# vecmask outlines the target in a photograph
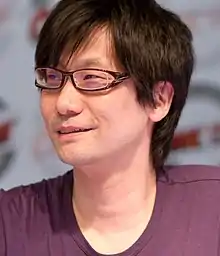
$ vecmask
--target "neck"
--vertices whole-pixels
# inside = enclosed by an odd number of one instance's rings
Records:
[[[146,226],[151,216],[154,206],[156,191],[156,176],[149,159],[146,156],[146,149],[140,148],[142,149],[136,151],[130,159],[129,165],[123,163],[128,162],[126,158],[118,160],[114,159],[114,164],[106,163],[101,166],[95,168],[95,172],[88,169],[83,171],[78,169],[74,170],[74,180],[73,203],[77,220],[82,230],[94,229],[101,234],[107,231],[109,232],[116,233],[125,232],[141,226],[142,231]]]

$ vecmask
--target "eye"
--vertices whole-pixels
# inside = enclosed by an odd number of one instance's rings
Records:
[[[83,78],[83,80],[94,79],[105,79],[106,81],[106,76],[102,76],[94,74],[85,74]]]
[[[59,75],[55,73],[50,73],[48,74],[47,75],[48,79],[53,80],[60,80],[61,79],[60,75]]]

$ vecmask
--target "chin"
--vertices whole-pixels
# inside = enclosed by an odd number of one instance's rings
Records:
[[[94,163],[95,159],[94,155],[89,154],[85,154],[85,150],[82,154],[82,152],[70,152],[72,153],[64,152],[60,152],[58,155],[60,159],[62,162],[71,166],[78,167],[80,167]]]
[[[56,151],[58,155],[58,156],[62,162],[71,166],[78,167],[82,168],[81,167],[85,166],[94,165],[95,163],[99,163],[108,156],[108,155],[107,151],[106,153],[103,148],[100,148],[96,150],[94,144],[91,146],[87,144],[81,145],[75,145],[68,144],[56,147]]]

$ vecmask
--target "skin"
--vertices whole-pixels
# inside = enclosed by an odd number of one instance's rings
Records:
[[[45,90],[41,91],[40,107],[47,131],[61,160],[74,167],[73,209],[80,228],[86,239],[96,251],[107,254],[118,253],[127,249],[138,239],[149,222],[154,206],[156,194],[156,185],[155,172],[152,166],[150,156],[150,144],[153,124],[165,117],[169,110],[173,95],[173,90],[171,84],[158,83],[155,87],[155,99],[157,103],[157,108],[143,107],[137,102],[135,88],[132,79],[128,79],[113,89],[97,93],[84,93],[76,90],[69,79],[62,90],[51,92]],[[62,56],[59,67],[68,71],[84,67],[101,68],[116,71],[123,71],[119,66],[112,53],[111,41],[106,29],[97,29],[92,35],[93,40],[89,42],[76,53],[66,65],[67,55]],[[57,130],[60,125],[65,127],[70,126],[91,127],[92,131],[80,134],[71,134],[60,137]],[[93,64],[89,63],[91,59],[96,60]],[[123,234],[124,240],[120,240]]]

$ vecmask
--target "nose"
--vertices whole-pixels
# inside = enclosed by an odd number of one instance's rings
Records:
[[[59,94],[56,105],[57,111],[60,115],[70,116],[79,114],[82,112],[83,108],[82,94],[76,89],[72,83],[70,78],[68,79],[66,79],[65,83]]]

